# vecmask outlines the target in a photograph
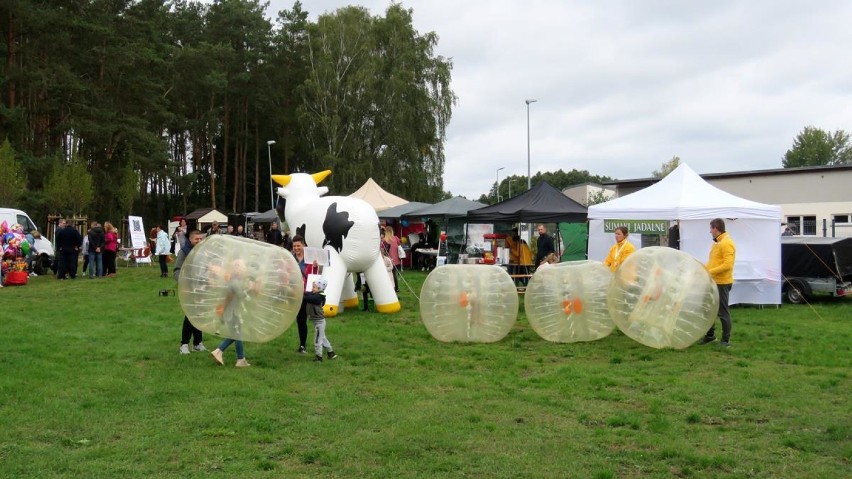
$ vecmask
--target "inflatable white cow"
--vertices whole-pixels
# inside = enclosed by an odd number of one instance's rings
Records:
[[[307,246],[324,248],[330,254],[330,264],[324,267],[322,273],[327,279],[325,315],[329,317],[337,316],[342,299],[345,307],[357,307],[358,300],[351,280],[347,281],[347,272],[364,273],[378,312],[397,313],[401,308],[392,281],[389,277],[380,253],[379,221],[373,206],[358,198],[336,196],[322,197],[329,189],[317,185],[332,173],[329,169],[312,175],[303,173],[287,175],[272,175],[273,180],[281,186],[278,190],[278,195],[285,199],[284,218],[292,230],[305,238]]]

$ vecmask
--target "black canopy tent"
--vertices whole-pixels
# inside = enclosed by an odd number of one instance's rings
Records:
[[[401,215],[401,218],[422,221],[432,220],[440,229],[446,233],[446,242],[448,262],[455,262],[458,254],[466,243],[466,216],[470,210],[485,207],[483,203],[472,201],[460,196],[457,196]]]
[[[569,222],[578,223],[585,222],[587,218],[587,208],[568,197],[545,181],[542,181],[526,192],[499,203],[470,211],[466,214],[468,223],[554,223]]]
[[[431,203],[415,202],[408,202],[408,203],[390,208],[376,213],[380,219],[399,219],[404,215],[409,213],[432,205]]]
[[[587,208],[573,200],[545,181],[542,181],[524,193],[499,203],[467,212],[467,223],[555,223],[559,225],[557,239],[557,249],[563,249],[565,259],[585,259],[587,231]],[[575,228],[562,228],[567,223],[577,224]],[[562,242],[566,248],[560,248]]]
[[[257,212],[244,213],[247,219],[254,223],[265,223],[280,222],[277,210],[275,209],[271,209],[263,213]]]

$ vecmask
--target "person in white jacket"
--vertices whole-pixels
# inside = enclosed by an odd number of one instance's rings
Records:
[[[159,261],[162,278],[168,278],[168,269],[167,262],[170,255],[170,241],[167,233],[162,229],[160,225],[156,225],[156,245],[155,254],[159,256]]]

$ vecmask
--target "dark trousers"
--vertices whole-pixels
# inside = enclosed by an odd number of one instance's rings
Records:
[[[509,275],[525,275],[530,274],[529,269],[527,265],[515,264],[509,264]],[[516,286],[520,285],[522,286],[526,286],[529,278],[513,278]]]
[[[181,344],[189,344],[190,337],[193,339],[193,345],[197,345],[196,346],[202,342],[202,332],[198,329],[190,322],[185,315],[183,322],[181,340]]]
[[[297,326],[299,337],[300,346],[305,348],[307,339],[308,331],[307,323],[306,306],[305,302],[303,300],[296,318]]]
[[[116,251],[103,250],[103,261],[104,275],[116,273]]]
[[[363,309],[363,311],[368,311],[369,309],[368,305],[369,305],[368,301],[371,294],[369,287],[369,285],[365,282],[362,286]]]
[[[166,255],[159,255],[159,261],[161,273],[164,276],[168,274],[167,260],[168,256]]]
[[[73,279],[76,278],[77,272],[77,252],[69,252],[61,251],[59,254],[59,260],[57,276],[60,280],[67,276]]]
[[[732,328],[732,322],[729,310],[729,295],[732,285],[730,284],[723,285],[719,284],[717,287],[719,295],[719,305],[718,316],[722,325],[722,342],[729,342]],[[715,339],[715,320],[714,323],[710,328],[706,334],[706,337],[710,339]]]

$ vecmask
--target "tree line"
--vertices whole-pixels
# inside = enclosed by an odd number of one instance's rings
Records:
[[[0,68],[0,148],[0,205],[18,206],[43,219],[49,214],[78,215],[114,220],[133,212],[158,222],[171,215],[209,206],[226,211],[263,211],[270,208],[269,163],[274,174],[331,169],[334,173],[326,183],[332,191],[354,191],[369,177],[407,199],[430,202],[443,199],[444,139],[456,97],[450,87],[452,61],[435,54],[437,34],[416,32],[412,23],[413,11],[392,3],[382,16],[373,16],[363,7],[350,6],[322,15],[313,23],[299,1],[272,21],[264,17],[267,3],[256,0],[220,0],[209,2],[178,0],[5,0],[0,7],[0,42],[7,58]]]

